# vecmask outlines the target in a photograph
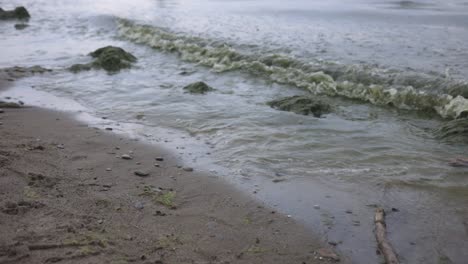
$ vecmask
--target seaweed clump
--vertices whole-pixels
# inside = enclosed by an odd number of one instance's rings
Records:
[[[136,57],[130,53],[119,47],[109,46],[105,46],[107,47],[100,48],[89,54],[92,57],[96,59],[94,61],[86,64],[77,64],[70,66],[69,70],[75,73],[82,71],[87,71],[93,69],[103,69],[111,73],[114,73],[126,68],[130,68],[132,64],[137,61]]]
[[[30,15],[26,8],[22,6],[18,6],[20,7],[17,7],[13,10],[8,11],[1,8],[0,9],[0,20],[5,20],[18,19],[22,20],[29,19],[30,17]]]
[[[442,125],[442,126],[435,130],[435,134],[437,138],[443,140],[456,143],[468,143],[468,118],[465,111],[462,115],[463,117],[458,119],[452,120]]]
[[[196,94],[204,94],[210,91],[213,91],[214,89],[205,83],[200,81],[201,82],[196,82],[188,85],[183,88],[186,92]]]
[[[312,115],[315,117],[320,117],[324,114],[330,113],[332,108],[331,105],[318,99],[307,96],[291,96],[293,97],[288,97],[276,100],[271,101],[267,103],[272,108],[283,111],[287,111],[303,115]]]

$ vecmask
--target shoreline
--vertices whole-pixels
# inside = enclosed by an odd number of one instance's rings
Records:
[[[93,128],[74,120],[67,114],[31,107],[17,109],[3,109],[5,113],[0,114],[0,132],[2,136],[0,158],[0,197],[2,201],[0,216],[0,231],[3,235],[0,244],[0,260],[4,263],[58,262],[63,263],[128,263],[326,263],[334,260],[321,260],[318,251],[322,248],[328,248],[321,239],[313,237],[312,232],[294,220],[273,211],[263,204],[237,190],[221,178],[197,173],[180,167],[167,151],[162,151],[156,147],[120,137],[109,131]],[[133,156],[131,160],[122,159],[123,155]],[[0,90],[6,89],[7,82],[0,85]]]

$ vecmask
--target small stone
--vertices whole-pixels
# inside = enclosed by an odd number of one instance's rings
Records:
[[[105,130],[112,131],[114,129],[110,127],[106,127],[108,128],[105,128]]]
[[[155,160],[158,161],[164,161],[164,158],[162,157],[156,157]]]
[[[140,210],[144,208],[144,204],[141,202],[136,202],[134,205],[135,208]]]
[[[101,218],[99,221],[98,219],[98,224],[102,224],[104,222]]]
[[[392,212],[399,212],[399,209],[395,208],[391,208]]]
[[[0,109],[0,113],[4,113],[4,110],[2,109]]]
[[[340,260],[339,256],[330,249],[326,248],[323,248],[319,249],[317,253],[318,253],[320,257],[335,260],[333,261],[338,261]]]
[[[141,165],[141,162],[136,162],[136,165]]]
[[[156,163],[153,165],[156,167],[160,167],[160,164]]]
[[[65,148],[63,144],[59,144],[58,146],[57,144],[57,148],[62,149],[64,149]]]
[[[106,171],[112,171],[112,169],[110,168],[106,168]]]
[[[0,122],[0,125],[3,125],[3,122]]]
[[[137,176],[144,177],[149,176],[149,173],[145,171],[136,171],[133,173]]]
[[[349,210],[344,211],[348,214],[352,214],[354,213],[350,210]]]
[[[183,170],[187,172],[192,172],[194,169],[190,167],[184,167]]]
[[[277,183],[282,182],[287,180],[285,179],[273,179],[272,181],[273,183]]]
[[[122,156],[121,154],[121,158],[126,160],[130,160],[133,158],[131,156],[127,154],[123,154]]]
[[[155,215],[158,216],[166,216],[166,214],[158,210],[159,211],[156,211]]]
[[[20,101],[17,102],[21,105],[24,105],[24,102],[20,100]]]
[[[320,209],[320,206],[318,205],[314,205],[314,209]]]
[[[45,148],[41,145],[37,145],[39,146],[35,146],[31,149],[35,150],[39,150],[43,151]]]

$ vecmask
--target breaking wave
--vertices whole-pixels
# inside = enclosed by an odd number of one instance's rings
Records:
[[[283,54],[272,54],[244,51],[222,42],[175,33],[155,26],[143,25],[124,19],[118,19],[118,25],[119,35],[128,40],[167,52],[177,53],[182,60],[212,68],[215,72],[240,71],[261,76],[277,83],[291,85],[307,90],[312,93],[356,99],[378,105],[392,106],[400,109],[430,111],[438,114],[444,118],[454,119],[468,112],[468,82],[452,80],[448,75],[405,73],[400,71],[381,69],[374,67],[355,65],[342,65],[334,63],[318,62],[304,62]]]

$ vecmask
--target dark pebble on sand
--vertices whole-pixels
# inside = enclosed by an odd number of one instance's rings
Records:
[[[131,156],[127,154],[124,154],[120,157],[123,159],[127,160],[131,160],[133,158]]]
[[[192,172],[194,169],[190,167],[184,167],[183,170],[187,172]]]
[[[0,113],[4,113],[4,110],[2,109],[0,109]]]
[[[164,158],[160,157],[156,157],[155,160],[158,161],[164,161]]]
[[[134,174],[138,176],[143,177],[149,176],[149,173],[145,171],[135,171]]]
[[[277,183],[285,181],[287,179],[276,179],[272,180],[273,183]]]
[[[112,131],[114,129],[112,128],[109,127],[105,128],[105,130]]]

